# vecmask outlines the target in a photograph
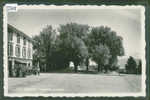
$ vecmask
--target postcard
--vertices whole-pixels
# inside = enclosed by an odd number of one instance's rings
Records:
[[[4,54],[3,59],[4,63],[4,96],[13,97],[35,97],[39,96],[48,97],[116,97],[123,97],[130,96],[137,97],[146,95],[146,60],[145,49],[146,45],[145,38],[145,7],[140,5],[127,5],[123,6],[115,5],[100,5],[102,6],[94,5],[62,5],[58,6],[54,5],[28,5],[6,4],[3,9],[4,21],[3,27],[4,31],[3,44]]]

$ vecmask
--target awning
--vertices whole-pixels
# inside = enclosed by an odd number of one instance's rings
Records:
[[[17,59],[16,61],[15,59],[15,62],[23,64],[26,64],[28,62],[21,60]]]

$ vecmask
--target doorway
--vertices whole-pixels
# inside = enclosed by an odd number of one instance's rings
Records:
[[[8,61],[8,69],[9,77],[13,76],[12,73],[13,75],[12,70],[12,61]]]

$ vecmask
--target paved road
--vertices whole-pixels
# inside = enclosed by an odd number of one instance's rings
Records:
[[[9,78],[8,83],[8,92],[11,93],[112,93],[116,92],[114,93],[135,92],[139,92],[141,88],[141,76],[135,75],[120,75],[122,76],[114,75],[112,76],[108,75],[90,74],[80,74],[62,73],[43,73],[39,75],[41,76],[29,76],[25,78]]]

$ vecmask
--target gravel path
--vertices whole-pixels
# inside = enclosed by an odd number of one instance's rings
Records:
[[[108,75],[90,74],[80,74],[62,73],[43,73],[39,75],[41,76],[29,76],[25,78],[9,78],[8,81],[8,92],[11,93],[114,93],[134,92],[139,92],[141,88],[141,76],[137,75],[120,75],[122,76],[116,75]]]

